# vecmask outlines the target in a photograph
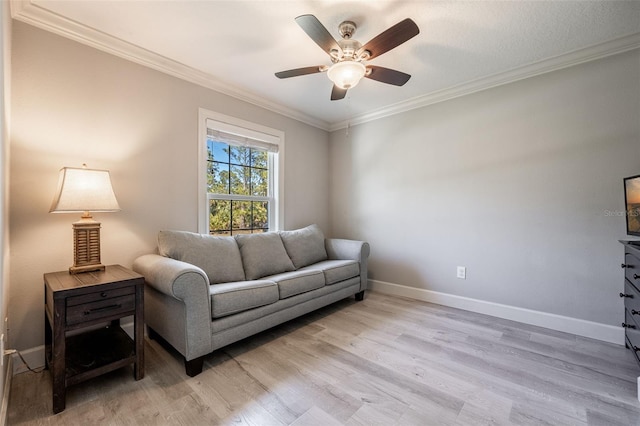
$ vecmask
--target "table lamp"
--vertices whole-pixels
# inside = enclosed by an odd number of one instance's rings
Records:
[[[60,171],[57,189],[49,213],[82,213],[81,219],[73,224],[74,242],[74,264],[69,268],[69,272],[73,274],[84,272],[104,270],[105,266],[101,264],[100,253],[100,223],[93,219],[91,212],[112,212],[120,210],[111,183],[109,171],[105,170],[88,169],[84,163],[82,168],[63,167]]]

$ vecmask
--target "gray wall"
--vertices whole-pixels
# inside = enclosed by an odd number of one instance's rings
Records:
[[[10,233],[11,255],[11,293],[9,315],[11,345],[19,349],[34,348],[43,344],[43,273],[67,269],[72,263],[72,224],[80,215],[48,213],[57,182],[58,170],[64,166],[79,166],[85,162],[91,167],[109,169],[122,212],[93,215],[102,225],[102,263],[129,266],[137,256],[154,250],[157,232],[161,229],[197,230],[197,184],[198,108],[205,108],[285,132],[285,228],[291,229],[317,222],[325,230],[329,225],[328,196],[328,136],[326,132],[241,101],[124,60],[16,21],[13,30],[13,111],[11,140]]]
[[[623,177],[640,173],[640,52],[636,50],[360,125],[330,134],[331,218],[333,235],[368,240],[371,244],[371,279],[613,325],[623,320],[623,306],[617,294],[622,288],[623,247],[616,240],[626,238],[624,216],[617,216],[624,208]],[[467,280],[456,279],[457,265],[467,266]]]

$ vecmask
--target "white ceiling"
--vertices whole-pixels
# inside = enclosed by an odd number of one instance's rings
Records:
[[[344,1],[338,0],[304,1],[210,1],[32,0],[11,2],[13,17],[109,52],[268,108],[325,129],[336,129],[348,122],[357,123],[615,53],[640,47],[640,1]],[[338,23],[350,19],[358,25],[354,38],[364,43],[408,16],[416,22],[421,31],[418,36],[369,63],[411,73],[412,79],[401,88],[365,79],[341,101],[329,101],[332,84],[324,73],[279,80],[273,74],[278,71],[314,65],[331,64],[327,56],[297,25],[293,18],[303,14],[314,14],[338,40]]]

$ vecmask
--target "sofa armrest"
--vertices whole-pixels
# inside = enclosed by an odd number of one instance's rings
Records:
[[[344,239],[325,239],[325,246],[329,259],[354,260],[362,262],[368,258],[370,251],[368,242]]]
[[[360,291],[366,290],[368,281],[368,259],[370,252],[370,247],[367,242],[354,240],[342,239],[325,239],[325,246],[327,253],[329,259],[352,260],[357,260],[360,264],[360,274],[361,280]]]
[[[133,270],[144,276],[146,285],[152,289],[145,301],[145,322],[170,343],[189,360],[211,352],[211,301],[209,291],[209,280],[203,270],[191,264],[155,254],[147,254],[136,259],[133,264]]]
[[[203,270],[191,264],[155,254],[147,254],[136,259],[133,264],[133,270],[144,276],[147,284],[151,286],[156,290],[180,300],[184,301],[190,298],[190,293],[197,293],[197,297],[208,296],[209,281]]]

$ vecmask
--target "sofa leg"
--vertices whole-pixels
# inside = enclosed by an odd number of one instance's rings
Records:
[[[190,360],[185,360],[185,368],[186,374],[190,377],[194,377],[202,372],[203,368],[204,356]]]
[[[362,301],[364,298],[365,289],[355,294],[355,300],[358,301]]]

